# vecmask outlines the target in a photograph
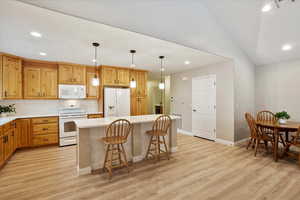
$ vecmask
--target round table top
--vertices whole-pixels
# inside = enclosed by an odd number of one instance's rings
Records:
[[[256,121],[256,124],[259,126],[267,127],[272,128],[276,128],[282,130],[287,130],[296,131],[298,130],[300,126],[300,122],[288,121],[286,122],[288,123],[282,124],[281,124],[277,122],[273,123],[268,121]]]

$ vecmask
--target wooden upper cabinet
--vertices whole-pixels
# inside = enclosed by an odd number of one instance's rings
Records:
[[[57,64],[48,62],[42,62],[25,60],[24,63],[24,75],[23,73],[24,79],[24,98],[27,99],[56,99],[58,98],[58,94],[57,71]]]
[[[130,73],[129,69],[117,69],[117,84],[120,86],[129,86],[130,82],[129,77],[130,79]]]
[[[130,72],[130,80],[135,80],[136,82],[136,88],[131,88],[131,96],[136,96],[143,97],[147,96],[147,83],[148,77],[147,72],[144,71],[132,70]]]
[[[103,66],[102,69],[102,81],[103,85],[108,86],[113,86],[117,84],[117,72],[116,68],[112,67]]]
[[[40,98],[41,96],[41,69],[39,68],[24,67],[24,98]]]
[[[78,65],[74,66],[73,67],[73,83],[76,84],[84,85],[86,82],[86,67],[82,66],[76,66]]]
[[[2,67],[3,73],[2,71],[3,83],[3,98],[6,99],[21,99],[22,97],[22,62],[20,58],[15,57],[11,56],[3,55],[2,59],[2,63],[3,69]]]
[[[129,87],[130,80],[129,79],[130,73],[129,69],[115,67],[103,66],[102,69],[102,82],[104,86],[114,86]]]
[[[80,65],[66,64],[59,64],[59,83],[62,84],[74,84],[85,85],[86,79],[86,71],[85,66]]]
[[[95,76],[97,76],[99,78],[98,70],[94,67],[87,67],[86,70],[86,82],[87,80],[86,86],[87,98],[91,99],[95,99],[99,97],[99,87],[97,86],[92,85],[92,81]]]
[[[42,68],[41,75],[42,79],[41,80],[41,93],[44,99],[45,98],[50,99],[54,99],[58,98],[58,72],[57,68],[44,68],[43,70]]]

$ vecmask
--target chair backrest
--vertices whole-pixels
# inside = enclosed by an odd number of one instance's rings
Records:
[[[270,111],[264,110],[257,113],[257,121],[261,121],[266,122],[275,123],[277,121],[277,117],[276,119],[275,114]]]
[[[171,117],[168,115],[162,115],[158,117],[155,121],[153,125],[152,130],[153,132],[162,136],[165,136],[168,132],[168,131],[171,126]]]
[[[124,119],[120,119],[111,123],[108,127],[106,131],[106,137],[114,137],[118,138],[120,137],[127,140],[128,135],[129,135],[132,129],[132,125],[131,124],[128,120]]]
[[[256,124],[256,122],[254,118],[250,113],[246,113],[245,116],[247,122],[250,130],[251,136],[251,138],[256,138],[260,135],[257,134],[259,134],[259,130]]]

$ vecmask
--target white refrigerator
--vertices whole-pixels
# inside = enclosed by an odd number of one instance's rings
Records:
[[[104,89],[104,117],[114,117],[129,116],[130,114],[130,89],[128,88],[111,88],[107,87],[105,88]]]

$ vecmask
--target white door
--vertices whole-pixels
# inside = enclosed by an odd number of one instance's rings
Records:
[[[118,117],[129,116],[130,114],[130,89],[128,88],[117,88],[116,91],[116,99],[117,115]]]
[[[192,79],[192,131],[194,135],[200,137],[212,140],[215,140],[216,136],[216,75],[210,75],[208,76],[204,76],[196,77]]]
[[[105,88],[104,91],[104,116],[106,117],[117,116],[117,111],[116,92],[116,88]]]

